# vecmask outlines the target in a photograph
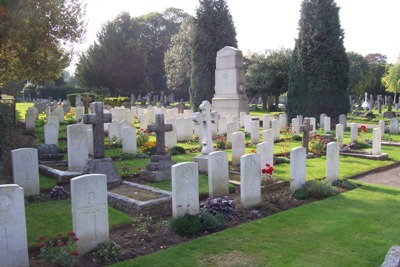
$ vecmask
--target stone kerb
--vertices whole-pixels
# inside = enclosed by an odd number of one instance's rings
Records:
[[[73,230],[79,239],[77,242],[77,249],[80,254],[83,254],[89,251],[101,243],[109,240],[108,208],[107,195],[107,177],[103,174],[87,174],[71,179],[71,202],[73,226]]]
[[[27,196],[36,195],[40,193],[39,180],[38,152],[36,148],[22,148],[20,149],[12,150],[11,153],[12,164],[13,176],[13,183],[20,185],[24,190],[24,195]]]
[[[27,239],[24,195],[24,189],[15,184],[9,184],[5,185],[0,185],[0,266],[9,267],[29,266],[29,261]]]
[[[198,164],[194,162],[184,162],[176,164],[171,167],[172,179],[172,212],[174,218],[180,217],[188,213],[193,215],[199,213],[199,193],[198,168]]]

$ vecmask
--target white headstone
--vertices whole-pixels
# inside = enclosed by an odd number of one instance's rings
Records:
[[[241,128],[244,127],[244,118],[246,114],[246,112],[243,112],[243,111],[239,113],[240,118],[239,119],[240,126]]]
[[[186,140],[186,133],[185,126],[186,128],[185,122],[185,118],[181,117],[180,117],[175,120],[176,130],[177,141],[182,141]]]
[[[339,179],[339,156],[340,144],[337,142],[331,142],[327,144],[326,161],[326,176],[327,180],[331,183]]]
[[[245,154],[245,134],[242,132],[236,132],[232,134],[232,164],[235,165],[239,165],[241,156]]]
[[[258,153],[261,157],[260,161],[261,167],[260,171],[264,168],[267,163],[273,166],[274,157],[273,153],[274,149],[273,144],[266,142],[262,142],[258,144],[257,145],[257,155]]]
[[[351,133],[350,134],[350,138],[351,142],[355,142],[358,138],[358,124],[356,123],[350,123],[350,129]]]
[[[297,189],[302,189],[305,184],[306,180],[306,148],[302,147],[298,147],[293,149],[292,149],[290,153],[290,189],[293,194]]]
[[[379,120],[379,127],[381,131],[382,137],[384,135],[385,131],[385,121],[383,120]]]
[[[132,127],[126,127],[121,129],[122,145],[122,152],[124,153],[133,154],[137,154],[137,149],[136,132],[136,128]]]
[[[296,118],[298,119],[299,125],[302,125],[303,123],[303,115],[297,115]]]
[[[335,129],[336,131],[336,136],[335,136],[337,140],[337,141],[340,145],[340,148],[343,144],[344,134],[344,126],[341,124],[337,124]]]
[[[245,115],[244,118],[244,126],[245,132],[249,132],[249,133],[251,132],[251,128],[252,116],[250,115]]]
[[[118,121],[113,119],[111,123],[109,123],[108,128],[108,133],[109,141],[110,143],[114,141],[117,143],[121,143],[121,137],[120,130],[120,126]]]
[[[287,118],[287,114],[285,113],[281,113],[283,114],[279,114],[279,121],[280,127],[281,129],[285,129],[286,128],[288,123]]]
[[[280,127],[279,120],[275,119],[271,121],[272,128],[274,139],[274,141],[276,141],[280,139]]]
[[[341,114],[339,117],[339,124],[342,124],[345,130],[347,127],[347,118],[346,114]]]
[[[59,129],[57,125],[53,123],[49,122],[45,125],[44,126],[44,134],[45,144],[54,144],[58,146],[58,140],[59,134],[58,129]]]
[[[229,194],[229,179],[228,160],[228,156],[227,152],[221,151],[216,151],[208,154],[208,173],[209,195],[212,198],[219,197],[223,197]]]
[[[146,114],[141,114],[140,116],[139,114],[140,125],[140,129],[145,130],[147,130],[147,127],[149,123],[148,120],[148,115]]]
[[[234,122],[228,122],[227,125],[227,140],[231,142],[232,136],[233,133],[238,131]]]
[[[185,126],[185,140],[191,140],[193,139],[194,127],[194,122],[192,120],[191,116],[184,118]]]
[[[166,132],[165,133],[165,145],[170,149],[176,146],[177,146],[177,142],[176,127],[175,125],[172,125],[172,131]]]
[[[93,156],[94,154],[93,137],[94,139],[93,134],[93,130],[92,128],[88,128],[86,134],[87,132],[87,141],[88,149],[88,153]],[[89,126],[91,126],[90,124]]]
[[[35,125],[36,115],[34,111],[32,110],[27,110],[25,114],[25,128],[27,132],[33,132],[35,129]]]
[[[331,131],[331,118],[326,116],[325,118],[324,116],[324,133],[327,133]]]
[[[194,162],[184,162],[176,164],[171,167],[171,171],[172,197],[172,210],[174,218],[181,217],[187,213],[191,214],[195,214],[199,213],[199,192],[198,169],[198,164]]]
[[[83,124],[76,124],[67,126],[67,136],[68,158],[68,167],[69,171],[82,171],[85,165],[88,154],[87,127]]]
[[[108,206],[107,193],[107,177],[103,174],[89,174],[76,177],[71,180],[71,204],[72,212],[73,230],[79,239],[77,242],[77,249],[80,254],[83,254],[91,250],[99,244],[109,240]]]
[[[273,131],[272,129],[266,129],[268,130],[264,130],[262,133],[263,136],[262,137],[263,142],[267,142],[272,144],[273,146],[274,142],[274,138]]]
[[[38,152],[36,148],[23,148],[17,149],[11,151],[12,166],[13,174],[13,183],[18,185],[24,189],[25,196],[36,195],[40,193],[39,180]]]
[[[59,106],[55,108],[54,112],[58,117],[59,122],[62,123],[64,122],[64,109],[60,106]]]
[[[262,118],[263,122],[263,130],[269,129],[271,128],[270,123],[271,125],[271,119],[269,114],[264,114]]]
[[[242,209],[250,209],[258,206],[261,202],[261,181],[260,160],[260,155],[254,154],[249,154],[241,156],[240,163],[240,167],[241,171],[240,176],[240,182],[241,204]]]
[[[373,131],[373,140],[372,155],[381,155],[381,140],[382,136],[380,128],[374,128]]]
[[[75,112],[76,123],[78,123],[82,121],[83,119],[84,111],[84,107],[82,106],[78,106],[80,107],[76,107],[76,114]]]
[[[390,126],[389,130],[391,134],[398,134],[399,132],[399,123],[397,118],[395,117],[390,119]]]
[[[218,122],[218,134],[221,135],[226,134],[227,132],[227,122],[226,117],[220,117],[220,118]]]
[[[324,126],[324,118],[328,116],[324,113],[323,113],[321,114],[320,115],[320,122],[319,120],[320,124],[320,128],[323,128]]]
[[[7,184],[5,185],[0,185],[0,266],[9,267],[22,267],[29,266],[29,262],[26,224],[25,211],[24,192],[23,188],[15,184]]]
[[[251,142],[254,144],[256,144],[260,142],[260,133],[259,120],[255,120],[251,122],[251,127],[250,131],[251,135]]]
[[[310,125],[314,126],[313,127],[312,131],[309,132],[316,132],[316,119],[317,118],[313,117],[308,118],[310,119]]]
[[[293,118],[292,121],[292,129],[293,135],[299,135],[300,131],[300,127],[299,120],[297,118]]]

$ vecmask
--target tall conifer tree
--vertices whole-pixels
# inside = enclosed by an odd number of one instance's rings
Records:
[[[230,12],[227,5],[226,0],[199,0],[199,6],[196,11],[196,16],[193,43],[192,46],[192,60],[193,64],[191,76],[190,94],[192,109],[197,110],[202,101],[207,100],[211,101],[214,94],[216,61],[216,55],[219,50],[226,46],[230,46],[237,47],[236,32]]]
[[[340,26],[339,13],[339,8],[334,0],[303,0],[301,8],[301,14],[299,22],[299,33],[292,56],[291,68],[289,76],[289,83],[287,109],[288,117],[292,118],[299,114],[306,116],[318,117],[319,113],[325,113],[333,118],[337,118],[342,113],[346,114],[349,110],[350,106],[347,92],[349,63],[343,43],[344,33]]]

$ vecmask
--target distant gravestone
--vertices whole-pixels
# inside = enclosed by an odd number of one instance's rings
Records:
[[[379,127],[381,130],[381,134],[384,135],[385,133],[385,121],[383,120],[379,120]]]
[[[302,147],[306,149],[306,154],[308,154],[308,150],[309,138],[310,133],[313,127],[310,123],[311,122],[310,118],[304,118],[303,123],[305,123],[301,126],[300,130],[303,132],[302,143]]]
[[[269,129],[271,126],[270,127],[271,122],[271,119],[269,114],[264,114],[262,118],[263,124],[263,130]]]
[[[260,142],[260,133],[259,120],[255,120],[251,122],[251,128],[250,132],[251,136],[251,142],[254,144],[256,144]]]
[[[279,120],[275,119],[271,121],[272,131],[273,131],[274,141],[276,141],[280,139],[280,127]]]
[[[83,124],[74,124],[67,126],[67,137],[68,159],[68,167],[69,171],[83,171],[85,164],[87,158],[88,160],[88,156],[87,133],[87,127]]]
[[[326,161],[326,176],[327,180],[331,183],[339,179],[339,156],[340,144],[337,142],[331,142],[327,144]]]
[[[208,176],[209,192],[209,196],[212,198],[225,196],[229,194],[229,179],[228,160],[228,156],[227,152],[221,151],[216,151],[209,154],[208,163]]]
[[[261,156],[260,161],[261,167],[260,171],[265,168],[266,164],[273,166],[274,162],[274,157],[273,153],[274,149],[273,144],[266,142],[262,142],[258,144],[257,145],[257,154]]]
[[[76,107],[76,115],[75,113],[76,119],[76,123],[78,123],[82,121],[83,119],[84,111],[84,107],[82,106],[78,106],[80,107]]]
[[[329,133],[331,130],[331,118],[326,116],[325,118],[324,116],[324,133]]]
[[[173,125],[172,130],[173,131],[166,132],[165,135],[165,145],[170,149],[176,146],[177,146],[177,141],[176,126]]]
[[[397,118],[391,118],[390,121],[389,132],[392,134],[398,134],[399,132],[399,123]]]
[[[344,134],[344,126],[341,124],[337,124],[335,129],[335,133],[337,141],[340,145],[340,148],[343,144]]]
[[[25,128],[26,132],[33,132],[35,129],[35,125],[36,115],[34,111],[35,110],[30,109],[30,110],[28,109],[25,114]]]
[[[303,147],[299,147],[292,149],[290,153],[290,189],[293,194],[295,191],[303,188],[305,184],[306,180],[306,149]]]
[[[245,134],[242,132],[236,132],[232,134],[232,165],[239,165],[241,156],[245,154]]]
[[[185,162],[176,164],[171,167],[172,179],[172,210],[174,218],[180,217],[186,214],[195,214],[199,213],[199,193],[198,168],[198,164],[194,162]]]
[[[113,121],[108,125],[108,135],[110,144],[112,144],[114,142],[118,144],[120,144],[121,143],[120,128],[119,122],[115,120],[111,120]]]
[[[84,113],[87,114],[89,113],[89,110],[90,102],[93,101],[92,96],[91,98],[89,94],[85,94],[85,95],[83,99],[84,109]]]
[[[324,118],[328,116],[324,113],[323,113],[321,114],[320,115],[320,121],[319,119],[320,124],[320,128],[323,128],[324,126]]]
[[[280,127],[281,129],[285,129],[286,128],[288,123],[287,118],[287,117],[286,113],[281,113],[283,114],[279,114],[279,121]]]
[[[246,132],[250,133],[251,129],[252,116],[250,115],[245,115],[244,118],[244,126],[245,132]]]
[[[137,154],[137,147],[136,132],[136,128],[130,127],[125,127],[121,129],[122,145],[122,151],[123,153],[132,154]]]
[[[107,177],[103,174],[87,174],[71,179],[71,202],[72,212],[73,230],[79,239],[77,242],[77,249],[80,254],[83,254],[91,250],[99,244],[109,240],[108,208],[107,195]]]
[[[59,129],[57,125],[53,123],[49,122],[45,125],[44,126],[44,134],[45,144],[54,144],[58,146],[58,140],[59,134],[58,129]]]
[[[254,154],[249,154],[241,156],[240,163],[240,195],[241,207],[244,209],[249,209],[254,208],[260,205],[261,201],[261,181],[260,160],[260,155]]]
[[[55,115],[57,116],[60,123],[63,123],[64,121],[64,110],[61,106],[57,106],[54,111]]]
[[[292,121],[292,131],[293,135],[298,136],[300,132],[300,126],[298,118],[293,118]]]
[[[8,184],[4,185],[0,185],[0,266],[9,267],[22,267],[29,266],[29,262],[27,238],[24,196],[24,192],[23,188],[15,184]]]
[[[382,136],[380,128],[374,128],[373,130],[373,134],[372,151],[372,155],[381,155],[381,140]]]
[[[263,142],[266,142],[271,144],[274,145],[274,138],[272,129],[267,129],[262,132],[262,138]]]
[[[339,117],[339,124],[342,124],[345,130],[347,127],[347,118],[346,114],[341,114]]]
[[[350,126],[350,142],[355,142],[358,138],[358,124],[356,123],[351,123]]]
[[[27,196],[36,195],[40,193],[39,182],[39,177],[38,154],[37,149],[33,148],[22,148],[20,149],[12,150],[11,153],[12,164],[13,176],[13,182],[21,186],[24,190],[24,195]]]

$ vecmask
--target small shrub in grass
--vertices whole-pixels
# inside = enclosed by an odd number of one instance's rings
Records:
[[[299,189],[294,192],[293,197],[296,199],[300,199],[304,200],[309,198],[310,196],[310,195],[307,191],[303,189]]]
[[[322,181],[315,180],[311,181],[307,181],[304,190],[308,192],[312,198],[323,199],[328,197],[334,195],[336,191],[334,187],[328,182],[326,181]]]
[[[274,157],[274,164],[279,164],[290,163],[290,159],[286,157]]]
[[[302,141],[302,137],[298,135],[293,135],[292,138],[293,141]]]
[[[123,255],[125,252],[120,245],[112,241],[106,241],[96,246],[89,254],[91,261],[95,263],[106,263],[115,262],[119,260]]]
[[[67,199],[69,197],[69,193],[61,186],[54,186],[51,190],[49,194],[51,199],[59,200],[63,199]]]
[[[223,215],[226,220],[230,220],[237,216],[237,214],[234,205],[234,201],[230,200],[228,196],[226,196],[222,198],[209,198],[202,202],[201,201],[200,207],[208,212],[213,215],[215,215],[219,213]]]
[[[356,188],[357,188],[357,184],[348,180],[349,179],[340,179],[333,182],[332,185],[338,187],[348,190],[352,190]]]
[[[26,200],[25,203],[27,204],[31,203],[35,203],[47,201],[49,200],[49,195],[42,193],[39,194],[30,196],[25,199]]]
[[[149,133],[145,130],[140,129],[137,133],[137,146],[139,147],[148,142],[150,137],[149,138]]]
[[[202,210],[200,215],[200,221],[202,225],[202,229],[203,231],[214,232],[221,230],[225,227],[225,221],[224,216],[220,213],[218,213],[214,215],[210,213],[205,210]]]
[[[180,146],[176,146],[172,148],[171,147],[170,154],[173,155],[185,154],[186,152],[185,148],[184,148]]]
[[[170,224],[172,230],[176,233],[181,236],[191,237],[200,234],[202,231],[202,225],[198,216],[196,215],[188,214],[188,213],[183,216],[176,218],[172,219],[171,223]]]
[[[137,234],[140,236],[144,236],[148,233],[148,229],[152,223],[153,220],[151,216],[145,216],[142,214],[141,213],[138,217],[134,217],[132,220],[132,226]]]

